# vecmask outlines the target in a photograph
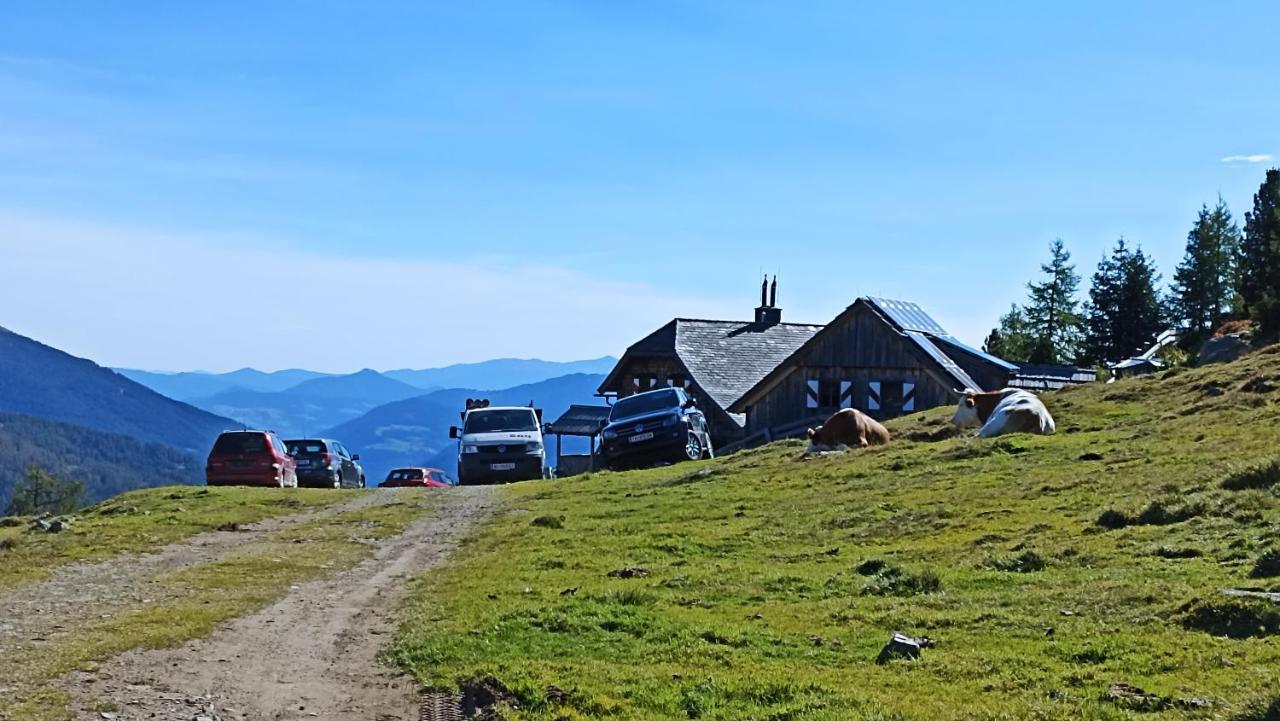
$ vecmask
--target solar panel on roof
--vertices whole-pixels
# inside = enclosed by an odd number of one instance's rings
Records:
[[[907,331],[905,335],[914,342],[931,357],[956,381],[964,388],[969,388],[977,390],[983,390],[973,379],[950,358],[936,346],[926,337],[915,331]]]
[[[889,317],[893,322],[905,331],[915,331],[939,335],[948,335],[946,331],[918,305],[914,303],[881,298],[868,298],[868,300]]]

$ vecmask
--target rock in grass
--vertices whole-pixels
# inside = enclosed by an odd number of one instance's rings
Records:
[[[889,641],[882,649],[876,659],[876,664],[884,664],[896,659],[915,660],[920,658],[922,649],[936,647],[936,641],[927,637],[911,637],[899,632],[894,632]]]
[[[609,578],[628,579],[648,577],[649,573],[647,569],[639,567],[625,567],[611,571],[607,574]]]

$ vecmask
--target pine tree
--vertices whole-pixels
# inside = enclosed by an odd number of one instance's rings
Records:
[[[1204,337],[1228,318],[1237,304],[1236,289],[1239,284],[1237,259],[1241,245],[1241,234],[1225,202],[1220,196],[1212,211],[1207,205],[1202,207],[1195,225],[1188,234],[1184,258],[1175,273],[1171,290],[1170,309],[1172,320],[1182,326],[1194,337]]]
[[[1120,359],[1145,352],[1166,328],[1166,309],[1158,290],[1160,276],[1152,258],[1144,253],[1140,247],[1116,259],[1120,272],[1121,283],[1117,314],[1114,320],[1113,338],[1115,358]],[[1121,250],[1122,244],[1118,244],[1117,251]]]
[[[1056,239],[1051,245],[1051,262],[1040,267],[1045,276],[1044,281],[1028,283],[1029,302],[1024,311],[1031,343],[1027,360],[1037,363],[1064,363],[1074,361],[1078,354],[1082,332],[1082,320],[1079,315],[1076,294],[1080,279],[1070,262],[1070,255],[1061,239]]]
[[[1117,360],[1115,319],[1118,315],[1123,282],[1121,264],[1128,252],[1121,238],[1111,256],[1103,256],[1092,278],[1088,299],[1084,308],[1085,336],[1080,361],[1091,364],[1102,364],[1112,360]]]
[[[1244,310],[1258,322],[1264,334],[1272,334],[1280,330],[1280,169],[1267,170],[1265,179],[1253,199],[1253,210],[1247,214],[1240,256],[1240,281],[1239,290]]]
[[[27,469],[25,477],[15,485],[7,512],[11,515],[32,515],[43,512],[58,514],[69,513],[83,506],[85,489],[83,482],[59,477],[45,471],[39,465],[31,464]]]
[[[1000,318],[998,327],[992,330],[984,344],[984,350],[998,357],[1017,362],[1024,362],[1029,359],[1031,343],[1031,339],[1028,333],[1026,318],[1021,308],[1014,303],[1008,312]]]

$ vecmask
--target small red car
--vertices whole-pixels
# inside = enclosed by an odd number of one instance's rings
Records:
[[[383,488],[397,488],[401,487],[438,488],[450,487],[454,485],[441,469],[424,467],[416,467],[414,468],[397,468],[389,472],[385,480],[379,485]]]
[[[276,487],[297,487],[296,463],[277,434],[272,431],[246,430],[223,432],[218,438],[209,454],[206,467],[206,481],[208,485],[242,485]]]

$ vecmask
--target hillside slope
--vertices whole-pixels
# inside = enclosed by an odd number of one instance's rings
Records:
[[[0,514],[7,508],[13,487],[25,475],[29,464],[36,464],[57,475],[83,481],[88,502],[96,502],[129,490],[162,485],[193,484],[203,482],[203,462],[194,455],[157,443],[145,443],[128,436],[103,432],[79,426],[9,413],[0,413]]]
[[[427,684],[461,685],[491,674],[485,688],[509,688],[517,719],[596,718],[804,719],[1131,718],[1275,718],[1249,712],[1251,702],[1273,703],[1280,656],[1280,604],[1222,594],[1228,588],[1280,589],[1280,434],[1280,346],[1229,365],[1069,390],[1044,396],[1059,425],[1055,437],[954,438],[947,408],[890,422],[897,439],[887,447],[811,458],[795,440],[698,464],[622,474],[606,473],[504,488],[512,512],[497,519],[446,575],[423,579],[398,645],[399,658]],[[919,661],[874,662],[893,631],[936,639]]]
[[[595,403],[594,393],[604,376],[584,374],[573,374],[536,383],[493,392],[461,388],[441,390],[381,406],[360,417],[324,432],[327,436],[341,439],[347,447],[360,454],[370,484],[380,482],[389,469],[403,465],[438,465],[452,475],[455,469],[448,461],[456,442],[449,439],[448,428],[459,423],[459,414],[469,397],[483,397],[498,405],[525,405],[531,402],[544,411],[544,419],[550,422],[574,403]]]
[[[0,328],[0,411],[39,417],[78,425],[105,432],[125,434],[143,441],[163,443],[176,449],[205,454],[219,432],[233,425],[232,421],[166,397],[110,370]]]

